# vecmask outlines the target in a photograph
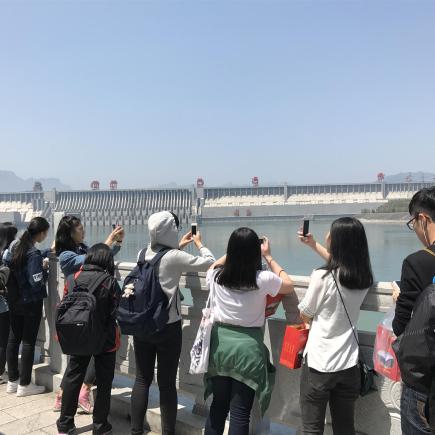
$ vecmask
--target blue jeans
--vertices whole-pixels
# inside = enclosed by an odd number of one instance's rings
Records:
[[[401,421],[402,435],[430,435],[431,433],[430,427],[428,421],[429,409],[427,396],[414,390],[402,383],[401,408]]]

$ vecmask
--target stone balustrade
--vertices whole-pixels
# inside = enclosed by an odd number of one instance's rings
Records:
[[[271,318],[266,322],[264,340],[270,351],[272,359],[277,368],[276,383],[271,403],[266,417],[261,426],[256,410],[253,410],[253,433],[268,433],[269,422],[276,423],[288,427],[288,431],[282,433],[295,433],[300,424],[299,389],[299,371],[287,369],[279,364],[279,357],[286,323],[299,323],[297,305],[308,286],[309,278],[302,276],[292,276],[297,291],[283,300],[285,319]],[[195,402],[192,412],[198,415],[206,415],[207,405],[203,400],[203,391],[202,376],[189,374],[190,357],[189,353],[196,334],[208,294],[205,282],[205,274],[196,274],[188,273],[183,276],[179,287],[191,293],[192,305],[182,305],[183,323],[183,348],[179,366],[178,383],[179,391],[193,398]],[[379,435],[400,434],[400,383],[394,383],[380,376],[377,379],[378,390],[358,400],[356,410],[356,425],[358,434]],[[59,271],[56,258],[51,258],[50,263],[49,288],[49,296],[45,302],[45,314],[38,338],[42,360],[49,365],[54,373],[62,373],[66,366],[66,358],[61,352],[59,345],[55,339],[54,316],[56,306],[63,293],[63,278]],[[386,312],[391,305],[391,284],[379,282],[370,290],[361,309],[369,311]],[[125,377],[134,378],[135,372],[133,341],[128,337],[124,337],[117,358],[117,380]],[[374,333],[360,331],[359,336],[362,349],[367,361],[371,362],[374,338]],[[125,277],[135,264],[121,262],[116,264],[118,279]],[[325,433],[332,433],[329,423]]]

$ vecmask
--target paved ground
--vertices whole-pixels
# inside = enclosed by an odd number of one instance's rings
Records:
[[[39,435],[57,435],[57,431],[55,423],[59,415],[51,410],[54,402],[54,393],[49,393],[19,398],[14,394],[6,394],[6,385],[0,385],[0,435],[20,435],[24,434]],[[82,414],[78,414],[75,420],[77,430],[77,434],[92,434],[91,420],[91,416]],[[113,435],[129,435],[129,423],[126,419],[112,418],[110,420],[113,426]],[[149,435],[156,435],[150,432]]]

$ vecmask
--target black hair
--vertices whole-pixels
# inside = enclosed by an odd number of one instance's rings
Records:
[[[428,188],[424,188],[415,193],[412,198],[409,204],[409,214],[414,217],[418,215],[418,213],[424,212],[428,214],[435,223],[435,186]]]
[[[85,259],[84,264],[88,264],[98,266],[107,271],[110,275],[114,276],[115,271],[114,258],[112,250],[104,243],[97,243],[90,248],[87,253]]]
[[[57,230],[55,238],[55,245],[56,255],[59,256],[62,252],[67,251],[76,251],[77,245],[73,239],[72,234],[73,230],[82,224],[81,220],[77,216],[67,215],[60,220]]]
[[[365,289],[371,287],[374,281],[372,271],[370,259],[367,239],[364,227],[358,219],[350,217],[342,217],[334,221],[331,226],[330,235],[330,257],[326,266],[327,274],[339,269],[339,282],[345,287],[349,289]]]
[[[247,290],[258,289],[257,280],[257,271],[261,270],[261,244],[258,235],[251,228],[242,227],[233,231],[229,239],[227,249],[226,260],[224,265],[218,273],[216,277],[216,282],[221,285],[231,289],[240,290]]]
[[[5,222],[1,224],[0,225],[0,252],[3,251],[8,248],[14,239],[18,231],[16,226],[11,222]]]
[[[178,230],[180,224],[178,216],[175,213],[171,212],[169,213],[173,216],[175,223],[175,224]]]
[[[36,236],[41,233],[48,231],[50,226],[48,222],[45,218],[41,217],[35,217],[31,219],[31,220],[27,228],[22,235],[19,242],[16,246],[14,246],[11,263],[16,268],[23,267],[26,263],[26,257],[27,253],[32,247]]]

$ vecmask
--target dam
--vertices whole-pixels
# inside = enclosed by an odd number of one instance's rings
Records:
[[[204,186],[202,180],[198,178],[196,186],[178,188],[83,190],[0,193],[0,221],[11,221],[23,225],[35,216],[43,216],[53,221],[54,217],[69,214],[80,216],[86,226],[104,226],[118,223],[122,225],[144,225],[152,213],[163,210],[170,210],[179,215],[181,222],[186,223],[194,219],[202,220],[213,219],[297,217],[308,215],[316,216],[355,215],[376,211],[382,205],[393,201],[410,199],[415,192],[425,187],[432,187],[435,182],[414,182],[392,183],[380,182],[366,183],[328,184],[310,184],[292,185],[284,183],[279,185],[260,185],[217,187]]]

